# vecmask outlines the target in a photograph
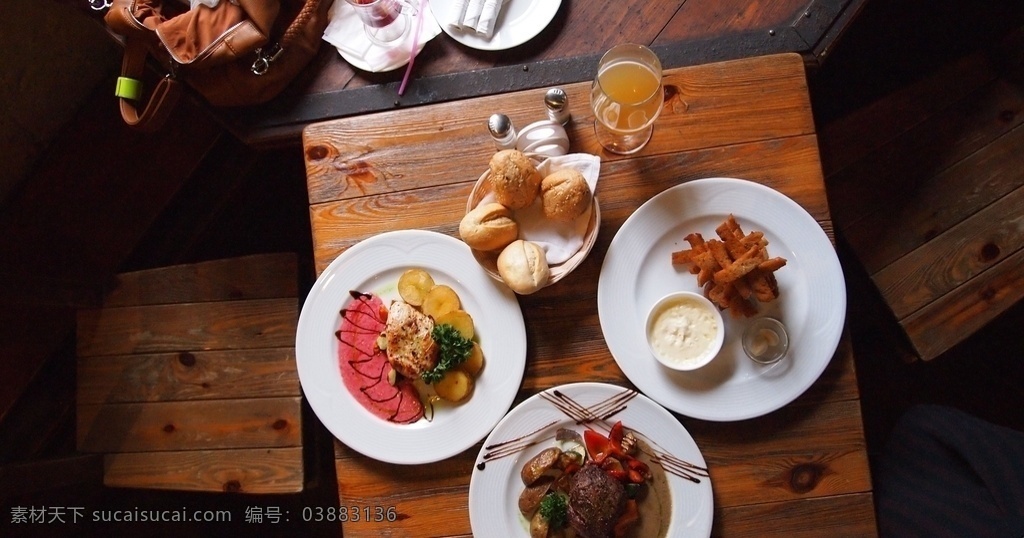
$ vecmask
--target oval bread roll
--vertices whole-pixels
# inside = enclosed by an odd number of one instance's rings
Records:
[[[519,150],[502,150],[493,155],[489,163],[490,173],[489,179],[497,201],[501,204],[511,209],[520,209],[528,206],[533,203],[538,194],[542,178],[529,158]]]
[[[512,217],[512,212],[506,207],[498,203],[482,203],[465,215],[460,223],[459,230],[460,237],[469,246],[474,249],[484,251],[491,251],[500,250],[517,239],[519,231],[518,225]]]
[[[592,193],[584,177],[579,171],[572,169],[563,169],[549,175],[542,180],[541,191],[542,207],[545,217],[562,222],[570,222],[580,216],[590,206]]]
[[[535,292],[546,285],[550,276],[550,270],[544,253],[540,246],[530,241],[522,240],[516,240],[503,249],[498,257],[497,266],[499,274],[508,286],[518,294],[525,295]]]

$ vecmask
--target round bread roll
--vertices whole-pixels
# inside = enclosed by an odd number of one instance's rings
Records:
[[[550,270],[543,249],[534,242],[519,239],[510,244],[498,255],[497,266],[499,274],[508,286],[518,294],[525,295],[533,293],[546,285],[550,276]]]
[[[579,171],[572,169],[562,169],[547,176],[542,180],[541,187],[542,208],[545,217],[562,222],[570,222],[580,216],[590,206],[592,194],[584,177]]]
[[[460,223],[459,233],[463,241],[473,249],[484,251],[491,251],[500,250],[517,239],[519,230],[517,222],[513,220],[511,210],[498,203],[490,202],[481,204],[466,214]]]
[[[503,150],[496,153],[489,162],[490,174],[489,179],[497,201],[503,205],[514,210],[526,207],[533,203],[538,194],[542,178],[529,158],[523,153],[517,150]]]

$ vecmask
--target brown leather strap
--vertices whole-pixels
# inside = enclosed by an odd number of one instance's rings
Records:
[[[120,98],[120,110],[122,117],[127,124],[138,130],[145,132],[152,132],[158,130],[163,124],[173,109],[181,93],[180,83],[171,76],[167,76],[160,80],[151,93],[140,114],[135,100],[124,97]],[[125,53],[122,65],[122,76],[142,80],[148,53],[145,44],[135,39],[127,38],[125,45]]]

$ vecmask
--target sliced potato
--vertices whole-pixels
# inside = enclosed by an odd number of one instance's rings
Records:
[[[469,313],[462,309],[458,309],[447,312],[434,319],[436,324],[448,324],[455,328],[459,334],[468,340],[473,340],[475,333],[473,319]]]
[[[433,286],[427,293],[424,298],[422,304],[422,311],[436,320],[441,316],[451,311],[459,309],[461,305],[459,296],[451,287],[442,284]]]
[[[447,401],[454,402],[459,402],[466,398],[472,390],[474,383],[473,379],[466,372],[457,369],[447,371],[441,379],[433,385],[439,397]]]
[[[417,268],[405,270],[398,280],[398,291],[401,298],[407,303],[414,306],[418,306],[422,305],[425,298],[430,289],[434,287],[435,284],[433,279],[427,271]]]
[[[473,347],[467,359],[458,367],[474,378],[484,366],[484,357],[481,346],[476,342],[474,342]]]

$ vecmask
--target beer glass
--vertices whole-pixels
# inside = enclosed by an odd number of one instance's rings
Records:
[[[595,117],[595,132],[598,142],[609,152],[620,154],[630,154],[640,151],[652,137],[654,123],[661,111],[664,100],[661,63],[655,53],[645,46],[636,44],[620,44],[607,51],[600,60],[591,92],[591,104]]]

